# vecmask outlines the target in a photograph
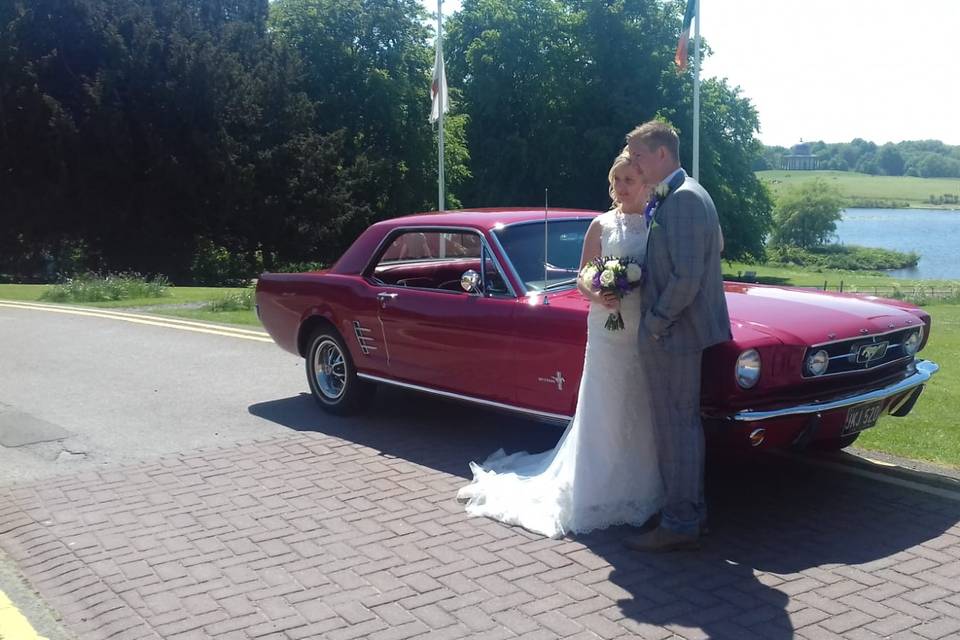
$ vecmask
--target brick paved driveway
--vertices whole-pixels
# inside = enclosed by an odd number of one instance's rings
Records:
[[[552,541],[483,519],[467,518],[453,498],[471,459],[481,459],[497,447],[545,449],[560,435],[555,428],[389,391],[366,420],[333,420],[320,414],[306,395],[250,407],[252,413],[290,428],[289,435],[164,458],[148,464],[116,467],[0,489],[0,544],[79,639],[377,638],[727,638],[936,638],[960,636],[960,501],[777,458],[713,462],[707,478],[713,530],[701,552],[656,556],[636,554],[620,547],[627,528],[612,529],[575,539]],[[442,414],[470,414],[452,422]]]

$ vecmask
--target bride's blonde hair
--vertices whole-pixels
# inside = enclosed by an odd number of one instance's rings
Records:
[[[619,208],[622,204],[617,198],[614,186],[615,176],[615,171],[621,166],[630,163],[629,147],[625,146],[622,151],[615,159],[608,173],[608,192],[611,199],[613,208]]]

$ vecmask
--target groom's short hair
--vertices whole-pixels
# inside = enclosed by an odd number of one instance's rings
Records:
[[[628,144],[632,141],[640,142],[649,149],[654,150],[662,146],[670,152],[675,160],[679,161],[679,137],[674,127],[670,124],[661,120],[651,120],[636,127],[625,136]]]

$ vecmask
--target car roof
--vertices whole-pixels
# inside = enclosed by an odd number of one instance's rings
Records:
[[[490,229],[497,225],[531,221],[540,221],[544,219],[544,210],[529,208],[476,208],[437,212],[427,212],[394,218],[377,223],[377,226],[401,227],[406,226],[467,226],[484,229]],[[562,209],[548,209],[547,216],[548,220],[570,218],[592,218],[601,212],[594,210],[564,208]]]
[[[384,239],[395,230],[412,227],[462,227],[476,229],[482,232],[492,232],[499,224],[508,225],[527,222],[538,222],[544,219],[544,209],[522,208],[504,208],[479,208],[458,210],[443,212],[428,212],[383,220],[370,226],[331,267],[330,272],[338,274],[360,274],[367,265],[372,254]],[[548,220],[579,219],[591,219],[601,212],[593,210],[564,208],[548,210]]]

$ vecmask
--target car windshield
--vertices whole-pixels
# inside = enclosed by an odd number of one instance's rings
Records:
[[[547,225],[548,260],[544,261],[544,221],[508,225],[493,231],[517,273],[528,291],[537,291],[557,289],[575,285],[578,272],[583,243],[591,218],[549,221]]]

